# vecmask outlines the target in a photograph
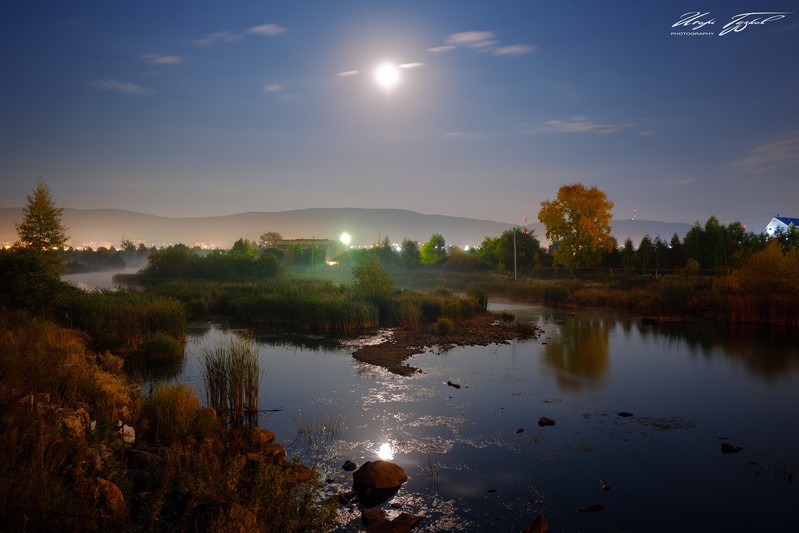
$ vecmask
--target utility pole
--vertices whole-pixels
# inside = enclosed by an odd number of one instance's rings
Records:
[[[516,282],[517,278],[517,258],[516,237],[516,229],[514,226],[513,231],[513,236],[514,258],[514,279]]]

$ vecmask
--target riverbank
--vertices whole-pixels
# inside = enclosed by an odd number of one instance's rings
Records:
[[[506,344],[515,339],[534,339],[540,335],[540,330],[533,325],[517,323],[509,315],[503,314],[486,313],[454,322],[452,331],[445,335],[438,332],[436,322],[421,326],[418,330],[408,330],[400,328],[392,328],[382,341],[377,343],[357,346],[352,355],[356,360],[382,367],[395,374],[406,376],[422,371],[417,368],[406,364],[406,360],[429,349],[437,349],[442,351],[454,346],[467,346],[497,344]]]

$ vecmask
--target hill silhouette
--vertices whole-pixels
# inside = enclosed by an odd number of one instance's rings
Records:
[[[399,243],[405,238],[425,243],[433,233],[440,233],[448,244],[461,246],[478,246],[486,236],[495,237],[515,225],[508,223],[470,218],[420,213],[398,209],[343,208],[317,208],[276,212],[252,212],[212,217],[173,218],[117,209],[74,209],[64,208],[63,221],[68,228],[69,244],[73,246],[119,246],[123,238],[150,246],[160,246],[178,243],[223,248],[228,248],[239,238],[257,240],[261,234],[271,231],[280,233],[286,239],[302,238],[337,239],[342,232],[350,233],[354,246],[367,246],[381,241],[388,236],[391,241]],[[629,236],[636,245],[646,233],[653,238],[658,235],[668,241],[675,232],[682,238],[690,228],[690,224],[637,220],[618,220],[612,222],[613,234],[621,244]],[[15,226],[22,218],[22,208],[0,208],[0,243],[12,243],[17,237]],[[527,225],[544,245],[546,240],[544,226],[539,223]]]

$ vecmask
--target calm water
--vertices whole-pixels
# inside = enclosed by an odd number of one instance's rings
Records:
[[[254,331],[265,373],[262,383],[260,425],[276,432],[290,452],[319,467],[333,493],[350,489],[351,476],[339,467],[347,459],[360,463],[378,458],[378,450],[390,448],[392,460],[406,470],[410,478],[393,500],[403,511],[426,515],[418,531],[520,531],[539,511],[547,514],[552,531],[793,531],[799,506],[799,487],[792,477],[799,464],[799,349],[794,336],[743,329],[723,331],[704,325],[643,326],[635,321],[589,314],[562,314],[528,306],[515,314],[541,326],[546,333],[538,340],[428,352],[410,360],[424,373],[404,378],[353,360],[349,351],[321,338],[298,338],[299,344],[265,332]],[[198,361],[204,347],[215,346],[237,331],[219,323],[193,326],[178,379],[192,384],[204,401]],[[341,508],[341,531],[359,531],[358,514]],[[722,442],[744,447],[740,454],[721,454]],[[606,506],[602,512],[580,513],[576,509],[601,502]],[[541,415],[556,420],[556,426],[538,427]],[[599,479],[606,480],[612,490],[603,491]],[[447,380],[460,384],[460,390],[447,385]]]

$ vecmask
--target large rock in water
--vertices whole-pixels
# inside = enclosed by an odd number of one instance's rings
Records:
[[[365,463],[353,473],[353,489],[358,495],[363,505],[369,507],[379,505],[395,495],[399,489],[408,479],[407,475],[403,469],[397,465],[387,461],[379,460]]]
[[[357,491],[359,487],[377,489],[399,488],[408,479],[407,475],[403,469],[397,465],[388,461],[379,460],[374,462],[369,461],[365,462],[360,468],[353,472],[354,488]]]

